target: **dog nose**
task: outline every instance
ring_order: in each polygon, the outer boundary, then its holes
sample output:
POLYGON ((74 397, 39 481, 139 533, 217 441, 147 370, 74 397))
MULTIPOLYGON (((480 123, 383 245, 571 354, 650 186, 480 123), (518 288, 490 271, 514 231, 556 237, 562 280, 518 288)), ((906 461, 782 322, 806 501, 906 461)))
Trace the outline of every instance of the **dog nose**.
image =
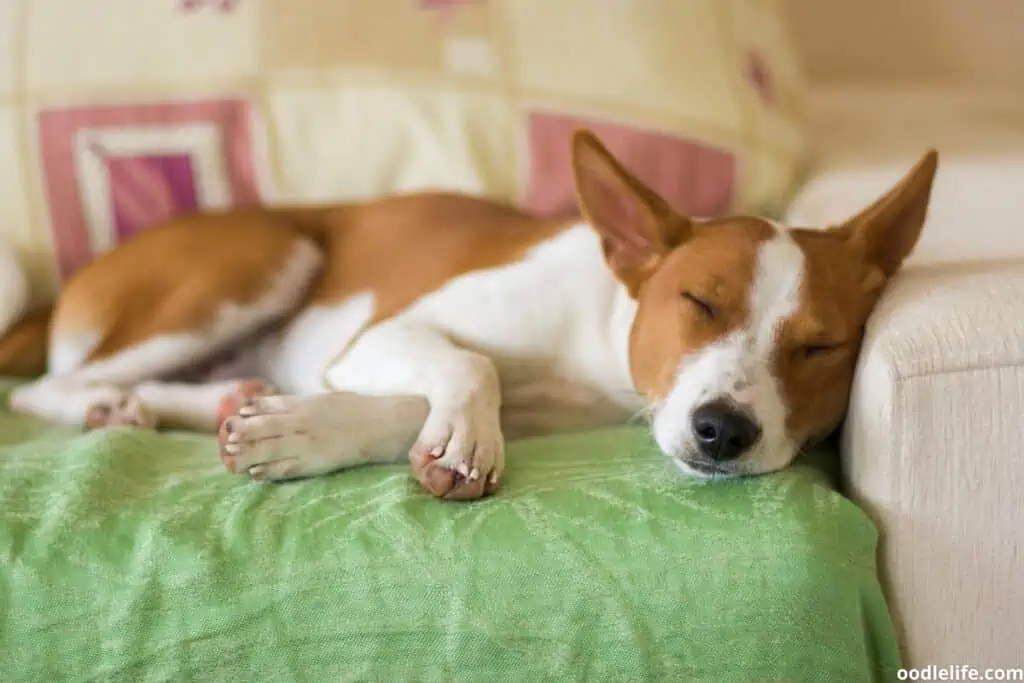
POLYGON ((726 461, 735 459, 741 455, 757 441, 761 434, 761 427, 742 410, 730 402, 723 400, 716 400, 704 404, 695 410, 692 417, 692 427, 702 453, 714 461, 726 461))

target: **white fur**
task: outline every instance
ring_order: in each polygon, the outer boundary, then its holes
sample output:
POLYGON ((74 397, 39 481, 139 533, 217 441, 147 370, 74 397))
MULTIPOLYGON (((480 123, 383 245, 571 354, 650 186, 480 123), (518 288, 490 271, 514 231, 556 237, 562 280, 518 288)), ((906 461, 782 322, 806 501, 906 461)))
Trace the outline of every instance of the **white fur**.
POLYGON ((515 422, 519 412, 533 414, 541 410, 548 415, 548 422, 576 427, 580 423, 600 424, 623 419, 643 407, 633 389, 628 362, 628 338, 637 306, 607 268, 596 233, 587 225, 579 225, 534 248, 525 259, 507 266, 471 273, 455 279, 443 288, 427 296, 399 316, 396 321, 432 328, 461 345, 490 359, 499 372, 505 416, 515 422))
POLYGON ((285 393, 303 394, 322 393, 325 389, 322 378, 325 371, 333 359, 342 354, 347 346, 372 320, 375 308, 374 296, 368 292, 355 295, 336 306, 311 306, 300 313, 285 329, 276 343, 261 355, 265 371, 272 383, 285 393))
MULTIPOLYGON (((331 341, 325 348, 345 351, 327 371, 326 378, 332 390, 384 397, 407 395, 425 397, 431 409, 418 435, 419 444, 436 452, 441 465, 472 478, 486 476, 497 479, 504 465, 504 437, 621 422, 642 408, 642 401, 633 390, 628 365, 628 340, 636 305, 606 267, 596 232, 581 224, 536 247, 522 261, 458 277, 397 316, 367 330, 353 340, 342 333, 356 333, 373 310, 362 295, 310 316, 282 346, 270 376, 286 372, 296 379, 304 372, 308 382, 318 381, 327 361, 320 349, 305 353, 310 336, 331 341)), ((358 422, 343 415, 351 399, 337 400, 328 395, 321 398, 323 409, 314 401, 290 409, 294 417, 276 422, 281 428, 273 447, 261 446, 259 457, 244 442, 233 450, 242 461, 266 467, 279 460, 288 462, 289 477, 357 463, 350 441, 360 445, 367 441, 358 422), (314 409, 334 419, 308 420, 314 409), (339 420, 350 438, 339 438, 339 420), (309 447, 311 437, 320 445, 309 447)), ((233 426, 247 442, 247 420, 236 420, 233 426)), ((396 422, 398 442, 409 426, 396 422)), ((405 457, 399 450, 391 458, 405 457)))
POLYGON ((15 389, 10 396, 10 405, 16 411, 28 413, 71 426, 84 426, 88 409, 94 405, 111 403, 122 396, 124 388, 173 371, 199 361, 215 348, 203 335, 190 333, 157 337, 108 358, 57 374, 50 374, 39 380, 15 389))
POLYGON ((375 396, 413 395, 425 397, 431 407, 419 438, 423 447, 435 452, 442 465, 472 478, 489 477, 495 482, 504 468, 504 441, 499 420, 500 384, 497 370, 490 357, 453 343, 432 325, 416 323, 402 315, 369 329, 330 370, 327 380, 337 389, 375 396))
POLYGON ((101 334, 95 330, 89 330, 51 338, 48 347, 47 369, 51 375, 64 375, 82 366, 101 340, 101 334))
POLYGON ((134 387, 132 391, 144 407, 157 417, 160 425, 164 427, 210 433, 218 430, 217 415, 222 398, 238 390, 240 383, 238 379, 199 384, 152 382, 143 382, 134 387))
POLYGON ((744 327, 681 361, 673 388, 656 410, 653 425, 655 438, 663 452, 675 458, 675 462, 688 474, 703 476, 685 463, 697 448, 691 425, 692 414, 697 407, 716 398, 727 398, 750 411, 762 430, 762 437, 752 450, 743 456, 740 468, 749 473, 770 471, 786 466, 795 455, 796 447, 786 436, 786 406, 777 381, 771 371, 779 325, 797 310, 805 268, 803 252, 783 228, 777 227, 775 236, 762 244, 759 250, 756 273, 749 294, 749 319, 744 327))

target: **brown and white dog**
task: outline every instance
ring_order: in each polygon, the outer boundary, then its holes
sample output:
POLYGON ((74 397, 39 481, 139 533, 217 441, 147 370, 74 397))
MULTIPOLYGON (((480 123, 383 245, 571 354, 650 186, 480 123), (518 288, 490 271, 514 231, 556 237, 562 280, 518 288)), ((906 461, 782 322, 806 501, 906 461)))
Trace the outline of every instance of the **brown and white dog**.
POLYGON ((69 281, 51 311, 26 316, 0 339, 0 374, 26 370, 45 345, 48 374, 12 392, 13 409, 77 427, 128 424, 220 432, 222 459, 229 470, 263 481, 310 476, 371 462, 393 462, 409 454, 415 475, 433 495, 457 499, 477 498, 495 490, 503 473, 505 438, 621 422, 647 411, 660 449, 690 476, 727 477, 776 471, 792 461, 802 444, 833 431, 844 413, 865 323, 886 283, 913 249, 924 222, 938 155, 930 150, 897 186, 859 214, 828 230, 788 229, 753 216, 698 220, 679 214, 627 170, 587 131, 573 139, 573 165, 584 222, 543 221, 501 204, 456 195, 418 194, 326 208, 241 210, 181 217, 150 229, 93 262, 69 281), (182 383, 179 374, 260 332, 236 378, 182 383), (270 384, 236 379, 255 376, 270 384))

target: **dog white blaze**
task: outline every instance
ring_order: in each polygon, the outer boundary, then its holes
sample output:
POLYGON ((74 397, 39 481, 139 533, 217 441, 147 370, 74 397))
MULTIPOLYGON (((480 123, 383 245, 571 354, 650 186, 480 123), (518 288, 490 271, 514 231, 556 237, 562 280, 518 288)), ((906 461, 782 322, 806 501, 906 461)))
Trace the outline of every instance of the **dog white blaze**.
POLYGON ((689 474, 703 476, 678 459, 696 453, 697 447, 691 424, 693 410, 710 400, 726 398, 750 412, 762 431, 761 439, 742 459, 744 472, 766 472, 784 467, 794 457, 796 448, 786 435, 787 408, 777 380, 772 373, 772 361, 776 349, 778 326, 797 310, 805 270, 804 253, 783 228, 777 228, 776 236, 760 245, 755 273, 749 296, 749 319, 744 327, 683 359, 679 367, 674 387, 656 409, 653 424, 654 437, 664 453, 676 458, 677 465, 689 474))

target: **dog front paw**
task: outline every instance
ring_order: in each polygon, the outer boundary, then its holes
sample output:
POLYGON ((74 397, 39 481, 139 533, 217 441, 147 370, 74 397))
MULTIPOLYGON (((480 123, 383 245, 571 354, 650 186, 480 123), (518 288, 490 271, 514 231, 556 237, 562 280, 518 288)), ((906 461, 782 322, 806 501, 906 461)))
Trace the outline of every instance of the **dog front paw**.
MULTIPOLYGON (((324 474, 371 461, 382 443, 388 444, 388 430, 394 425, 381 410, 382 399, 370 398, 343 392, 304 396, 266 395, 263 386, 252 383, 229 401, 236 412, 225 419, 220 427, 219 438, 221 460, 229 471, 250 476, 253 480, 268 481, 301 478, 324 474)), ((401 450, 395 447, 387 461, 393 462, 400 456, 401 450)))
POLYGON ((268 395, 254 390, 250 395, 240 397, 236 414, 228 416, 221 425, 218 436, 221 460, 228 471, 248 476, 257 481, 273 481, 307 477, 327 473, 350 465, 354 454, 350 436, 336 417, 328 420, 320 403, 328 402, 327 410, 344 407, 331 397, 308 397, 268 395))
POLYGON ((467 411, 453 416, 431 415, 410 455, 414 475, 424 488, 434 496, 451 500, 475 500, 491 494, 497 490, 504 467, 504 440, 497 413, 467 411))

